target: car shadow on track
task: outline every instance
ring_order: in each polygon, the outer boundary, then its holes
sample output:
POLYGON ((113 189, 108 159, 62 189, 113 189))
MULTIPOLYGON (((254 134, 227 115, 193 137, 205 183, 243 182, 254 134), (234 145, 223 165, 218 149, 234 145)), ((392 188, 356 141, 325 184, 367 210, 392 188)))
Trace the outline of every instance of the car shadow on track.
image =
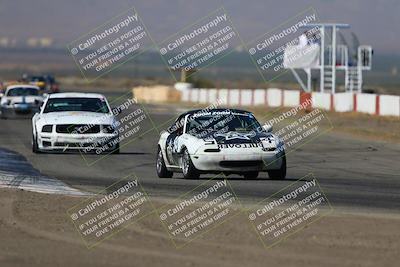
POLYGON ((40 155, 41 154, 46 155, 75 155, 102 156, 108 156, 127 155, 150 155, 154 153, 142 152, 121 152, 117 154, 107 153, 98 154, 93 152, 94 153, 81 153, 78 151, 63 151, 65 152, 59 151, 41 151, 40 155))
MULTIPOLYGON (((272 179, 271 180, 268 176, 255 178, 246 178, 238 176, 229 176, 217 175, 215 176, 203 176, 197 179, 193 178, 188 178, 184 179, 183 177, 177 177, 174 179, 193 180, 206 181, 211 179, 216 180, 226 180, 224 179, 231 181, 266 181, 279 182, 286 181, 293 182, 297 181, 302 178, 286 178, 282 180, 272 179)), ((307 182, 311 181, 313 179, 309 178, 306 178, 308 179, 302 179, 302 181, 307 182)))

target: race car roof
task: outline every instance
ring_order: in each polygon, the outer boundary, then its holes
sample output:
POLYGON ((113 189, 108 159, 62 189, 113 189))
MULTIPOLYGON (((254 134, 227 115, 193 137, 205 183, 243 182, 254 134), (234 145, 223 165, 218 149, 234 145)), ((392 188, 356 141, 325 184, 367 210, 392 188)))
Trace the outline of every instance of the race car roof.
POLYGON ((49 98, 105 98, 102 94, 92 93, 82 93, 70 92, 68 93, 57 93, 51 94, 50 93, 49 98))

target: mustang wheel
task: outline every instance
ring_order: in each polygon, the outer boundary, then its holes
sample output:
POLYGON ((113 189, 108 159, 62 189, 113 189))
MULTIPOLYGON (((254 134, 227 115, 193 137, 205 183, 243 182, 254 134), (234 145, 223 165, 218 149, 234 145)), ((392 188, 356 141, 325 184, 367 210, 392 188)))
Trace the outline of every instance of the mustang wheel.
POLYGON ((243 174, 245 179, 256 179, 258 177, 259 173, 258 171, 249 171, 251 172, 246 172, 243 174))
POLYGON ((183 175, 185 179, 198 179, 200 175, 199 171, 196 169, 191 160, 188 150, 185 148, 183 153, 182 160, 182 167, 183 175))
POLYGON ((167 170, 163 157, 162 152, 160 148, 158 148, 157 158, 156 165, 157 174, 159 178, 170 178, 173 176, 173 172, 167 170))
POLYGON ((34 136, 33 134, 32 137, 32 152, 35 153, 40 153, 40 150, 38 148, 37 140, 34 136))
POLYGON ((271 179, 280 180, 281 180, 285 179, 286 175, 286 158, 285 153, 282 157, 282 163, 280 169, 276 170, 274 170, 268 171, 268 174, 271 179))

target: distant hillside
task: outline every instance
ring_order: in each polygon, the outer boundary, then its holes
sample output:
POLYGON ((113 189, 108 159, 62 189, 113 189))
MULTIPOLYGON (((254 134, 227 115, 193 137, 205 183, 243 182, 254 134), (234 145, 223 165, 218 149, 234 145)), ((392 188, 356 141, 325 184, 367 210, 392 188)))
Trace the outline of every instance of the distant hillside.
POLYGON ((244 40, 251 40, 265 33, 308 8, 313 8, 321 21, 347 23, 351 24, 352 29, 358 36, 361 43, 373 45, 378 52, 399 54, 398 45, 400 41, 400 15, 400 1, 390 0, 292 0, 269 1, 261 0, 251 0, 247 1, 237 0, 150 0, 41 0, 1 0, 0 7, 0 37, 6 37, 15 38, 18 43, 32 37, 51 37, 59 47, 65 47, 66 44, 97 27, 124 11, 135 6, 153 38, 158 42, 175 33, 184 27, 205 16, 223 4, 240 34, 244 40))

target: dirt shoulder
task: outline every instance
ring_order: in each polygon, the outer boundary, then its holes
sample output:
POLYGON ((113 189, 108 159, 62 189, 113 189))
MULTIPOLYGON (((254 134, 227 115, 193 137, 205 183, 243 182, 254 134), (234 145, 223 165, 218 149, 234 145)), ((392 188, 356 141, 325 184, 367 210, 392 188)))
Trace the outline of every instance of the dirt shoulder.
POLYGON ((265 249, 244 216, 237 216, 179 250, 174 247, 156 215, 151 215, 134 224, 90 250, 86 248, 66 214, 66 210, 83 200, 79 197, 40 194, 18 190, 0 189, 0 234, 2 238, 0 245, 0 266, 154 266, 265 266, 267 261, 270 266, 388 266, 400 260, 398 252, 400 248, 398 227, 400 223, 400 217, 395 215, 352 215, 336 212, 310 225, 273 248, 265 249))

